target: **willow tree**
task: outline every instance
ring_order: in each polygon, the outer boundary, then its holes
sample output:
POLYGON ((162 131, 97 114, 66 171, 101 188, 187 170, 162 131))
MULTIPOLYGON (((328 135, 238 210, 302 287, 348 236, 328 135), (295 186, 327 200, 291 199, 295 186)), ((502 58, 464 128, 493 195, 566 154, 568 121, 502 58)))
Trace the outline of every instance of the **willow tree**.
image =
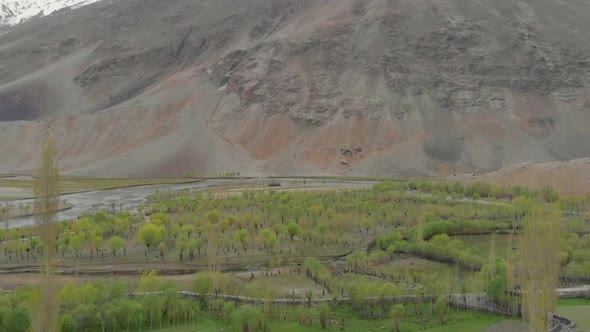
POLYGON ((529 322, 529 331, 533 332, 542 331, 547 331, 549 322, 548 315, 554 309, 557 299, 556 287, 558 286, 560 270, 560 243, 561 239, 560 230, 560 212, 548 206, 536 206, 523 220, 523 232, 520 242, 520 261, 519 272, 523 289, 523 313, 529 322))
POLYGON ((40 238, 45 244, 45 252, 42 271, 45 276, 41 289, 41 295, 39 311, 36 322, 35 331, 52 332, 58 330, 58 319, 57 288, 53 274, 53 261, 56 255, 55 241, 57 234, 57 230, 55 224, 60 201, 60 191, 59 187, 60 177, 56 159, 58 152, 55 141, 48 135, 43 142, 41 156, 41 164, 36 173, 35 189, 35 200, 34 205, 36 220, 40 238))

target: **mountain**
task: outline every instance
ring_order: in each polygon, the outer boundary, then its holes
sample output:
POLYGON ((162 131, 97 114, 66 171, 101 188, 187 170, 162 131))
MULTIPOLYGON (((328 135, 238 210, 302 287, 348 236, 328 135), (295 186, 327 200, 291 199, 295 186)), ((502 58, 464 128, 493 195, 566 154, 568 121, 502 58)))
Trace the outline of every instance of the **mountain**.
POLYGON ((10 28, 0 40, 0 172, 34 170, 40 141, 49 130, 59 142, 61 166, 67 173, 118 176, 176 175, 194 171, 201 173, 238 172, 245 174, 319 174, 427 175, 493 171, 512 164, 573 159, 590 156, 590 19, 590 2, 582 0, 478 0, 124 0, 104 1, 34 19, 10 28))
POLYGON ((12 26, 28 20, 33 17, 49 15, 57 11, 64 9, 77 8, 97 1, 99 0, 21 0, 17 1, 13 0, 0 0, 0 26, 12 26))

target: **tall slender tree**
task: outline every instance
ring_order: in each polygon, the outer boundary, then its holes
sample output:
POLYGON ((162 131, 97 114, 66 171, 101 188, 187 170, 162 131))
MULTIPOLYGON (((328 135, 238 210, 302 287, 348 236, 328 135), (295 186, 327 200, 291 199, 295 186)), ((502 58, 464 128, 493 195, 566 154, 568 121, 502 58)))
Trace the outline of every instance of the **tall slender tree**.
POLYGON ((529 331, 534 332, 548 330, 548 314, 553 311, 557 299, 557 295, 555 290, 558 285, 560 269, 560 254, 559 249, 561 238, 560 212, 549 206, 536 206, 523 220, 523 234, 520 243, 520 267, 521 282, 523 286, 523 312, 529 321, 529 331))
POLYGON ((7 246, 10 240, 10 219, 11 215, 10 214, 11 210, 9 206, 5 206, 1 208, 0 209, 0 221, 4 221, 5 223, 5 240, 7 246))
POLYGON ((39 311, 34 330, 44 332, 53 332, 58 330, 58 319, 57 286, 53 274, 53 261, 56 255, 55 243, 57 234, 56 223, 55 225, 60 199, 60 176, 57 161, 58 149, 52 137, 48 135, 43 142, 41 156, 41 164, 36 173, 34 210, 40 238, 45 244, 45 252, 42 272, 45 274, 44 283, 41 288, 41 295, 39 311))

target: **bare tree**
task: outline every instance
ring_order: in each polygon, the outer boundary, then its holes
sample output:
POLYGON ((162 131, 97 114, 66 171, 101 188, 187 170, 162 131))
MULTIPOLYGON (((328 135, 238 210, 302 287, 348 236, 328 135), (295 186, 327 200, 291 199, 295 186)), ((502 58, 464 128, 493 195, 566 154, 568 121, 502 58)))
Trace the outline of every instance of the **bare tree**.
POLYGON ((55 225, 57 213, 60 202, 60 189, 59 187, 60 177, 56 159, 58 152, 55 142, 49 134, 42 143, 41 164, 37 171, 35 186, 35 201, 34 206, 36 221, 40 239, 45 243, 45 252, 42 271, 45 275, 44 283, 41 288, 41 295, 38 315, 36 321, 35 331, 50 332, 58 331, 58 315, 57 290, 53 273, 53 261, 56 254, 55 243, 57 232, 55 225))

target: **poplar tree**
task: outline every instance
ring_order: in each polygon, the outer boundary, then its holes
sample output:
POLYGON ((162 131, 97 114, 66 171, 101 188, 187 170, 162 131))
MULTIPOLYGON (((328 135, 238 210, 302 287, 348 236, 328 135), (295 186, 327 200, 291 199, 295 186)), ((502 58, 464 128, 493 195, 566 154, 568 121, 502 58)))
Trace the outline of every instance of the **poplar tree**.
POLYGON ((45 276, 41 289, 41 294, 39 312, 36 323, 35 331, 50 332, 58 331, 58 316, 57 287, 53 273, 53 262, 56 255, 56 249, 55 244, 57 233, 56 225, 57 217, 57 213, 60 201, 60 187, 59 189, 60 176, 56 158, 58 154, 58 149, 52 137, 48 135, 43 142, 41 156, 41 164, 37 170, 36 174, 35 189, 35 200, 34 205, 36 221, 40 239, 45 243, 45 252, 42 271, 45 276))
POLYGON ((534 332, 548 330, 548 314, 554 310, 557 299, 556 287, 558 286, 560 271, 560 253, 559 249, 561 237, 560 212, 549 206, 539 206, 533 208, 530 214, 523 219, 523 232, 520 244, 520 268, 521 282, 523 286, 523 312, 529 323, 529 331, 534 332))

